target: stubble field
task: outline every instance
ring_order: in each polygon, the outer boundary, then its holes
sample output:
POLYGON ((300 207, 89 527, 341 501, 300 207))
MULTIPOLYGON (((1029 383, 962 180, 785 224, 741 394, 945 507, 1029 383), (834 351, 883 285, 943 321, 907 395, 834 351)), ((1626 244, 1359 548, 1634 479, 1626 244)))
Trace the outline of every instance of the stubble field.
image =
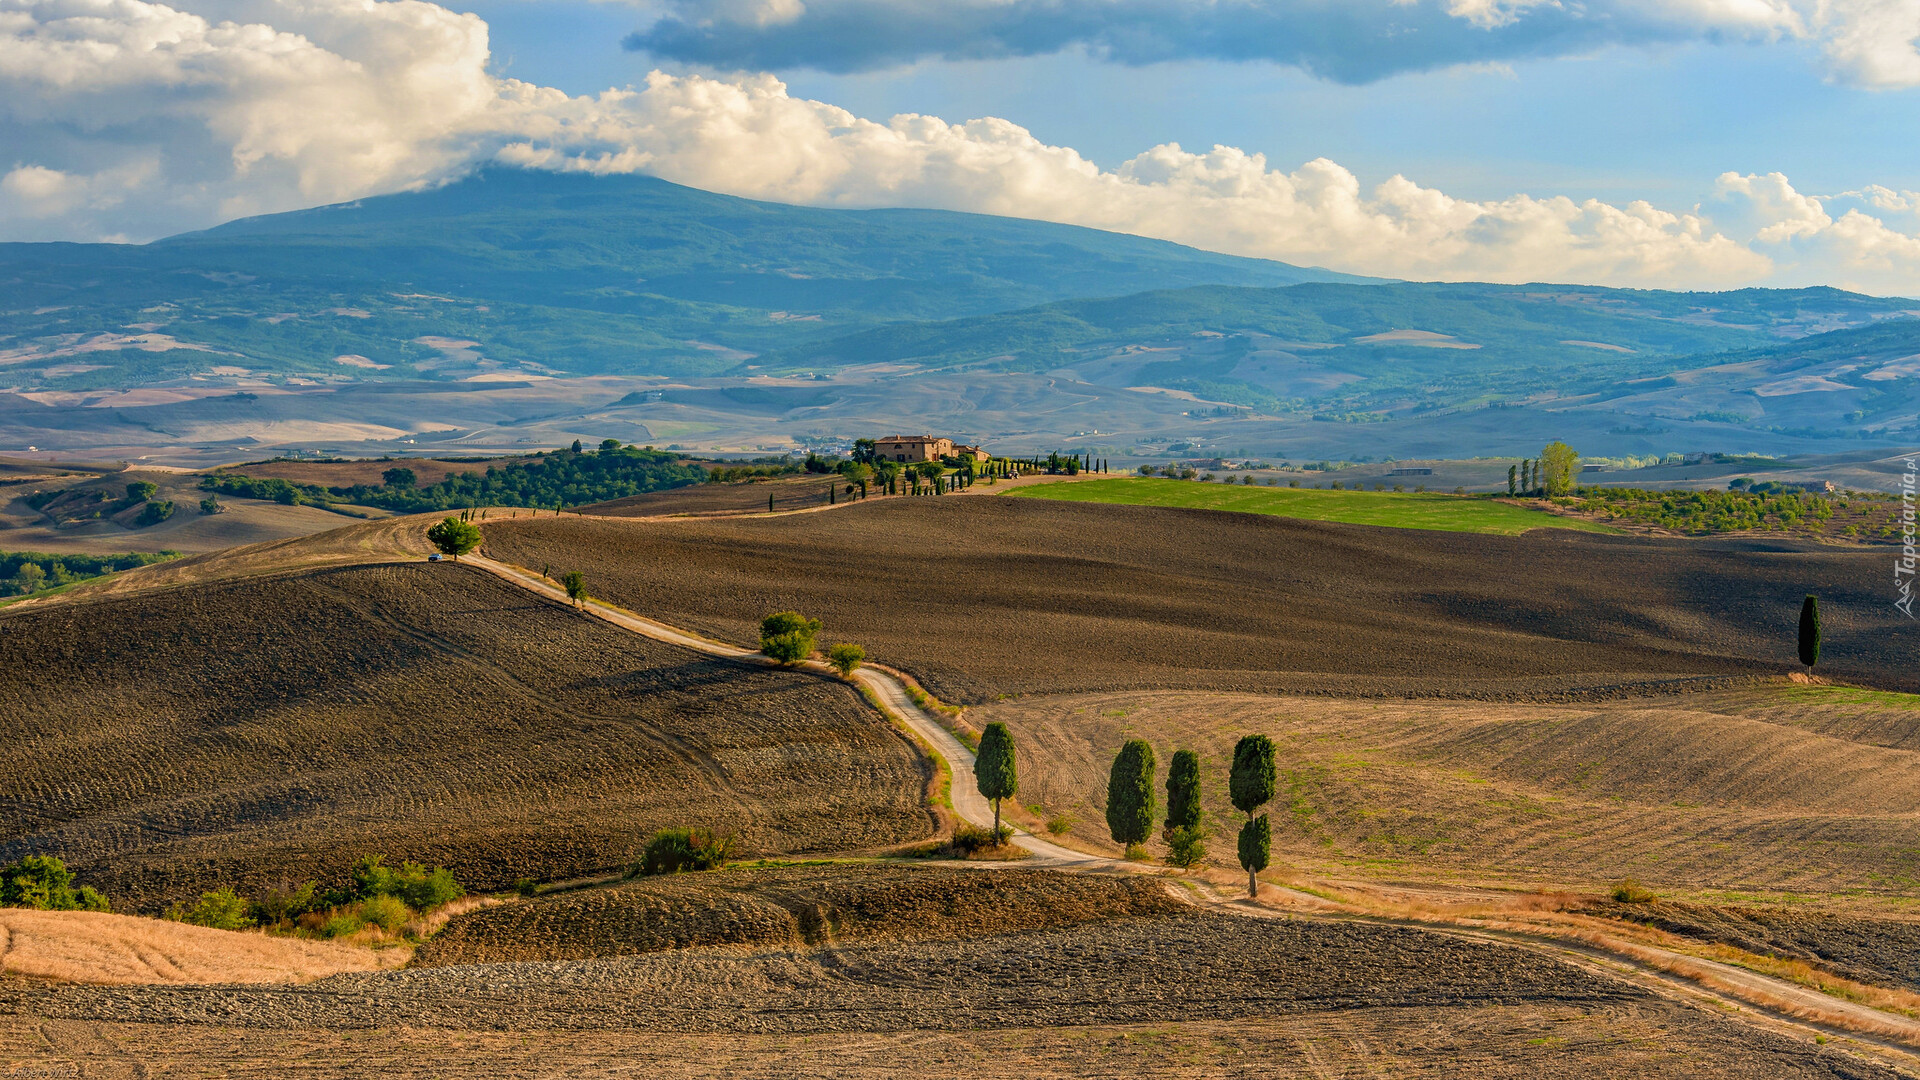
POLYGON ((1904 911, 1920 876, 1920 852, 1912 843, 1920 797, 1920 753, 1897 746, 1920 734, 1920 702, 1900 695, 1896 707, 1796 698, 1795 691, 1751 690, 1582 704, 1508 704, 1437 701, 1333 701, 1316 698, 1164 692, 1057 696, 970 708, 967 723, 1006 722, 1022 746, 1022 817, 1036 826, 1060 813, 1075 818, 1078 843, 1106 850, 1105 783, 1112 756, 1126 738, 1145 738, 1155 747, 1162 773, 1176 748, 1200 753, 1212 852, 1230 866, 1240 814, 1226 800, 1226 775, 1237 738, 1262 733, 1276 741, 1280 783, 1270 808, 1277 863, 1302 873, 1368 880, 1597 891, 1628 877, 1664 891, 1785 898, 1844 894, 1855 904, 1904 911))

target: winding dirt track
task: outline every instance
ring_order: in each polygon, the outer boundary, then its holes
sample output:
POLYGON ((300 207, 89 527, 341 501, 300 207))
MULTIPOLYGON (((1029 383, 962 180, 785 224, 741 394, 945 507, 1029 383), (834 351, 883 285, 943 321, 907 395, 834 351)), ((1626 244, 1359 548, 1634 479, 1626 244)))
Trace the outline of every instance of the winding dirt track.
MULTIPOLYGON (((1254 901, 1217 889, 1210 898, 1214 907, 1254 917, 1281 917, 1280 907, 1289 914, 1390 923, 1485 941, 1496 941, 1547 953, 1586 970, 1630 981, 1685 1000, 1705 1001, 1768 1028, 1798 1035, 1839 1035, 1890 1053, 1911 1067, 1919 1063, 1912 1052, 1920 1043, 1920 1022, 1844 1000, 1739 967, 1646 945, 1587 940, 1508 927, 1380 917, 1300 891, 1263 883, 1261 899, 1254 901)), ((951 803, 957 817, 986 828, 993 822, 992 807, 971 782, 975 757, 936 719, 915 705, 903 683, 884 672, 862 667, 854 675, 888 713, 947 763, 952 772, 951 803)), ((701 637, 590 599, 583 609, 617 626, 664 642, 757 666, 775 662, 743 647, 701 637)), ((1152 867, 1068 849, 1016 828, 1012 842, 1032 855, 1015 865, 1110 873, 1155 872, 1152 867)), ((462 560, 514 584, 559 602, 569 602, 563 590, 528 570, 471 554, 462 560)), ((826 664, 809 660, 802 667, 835 678, 826 664)))

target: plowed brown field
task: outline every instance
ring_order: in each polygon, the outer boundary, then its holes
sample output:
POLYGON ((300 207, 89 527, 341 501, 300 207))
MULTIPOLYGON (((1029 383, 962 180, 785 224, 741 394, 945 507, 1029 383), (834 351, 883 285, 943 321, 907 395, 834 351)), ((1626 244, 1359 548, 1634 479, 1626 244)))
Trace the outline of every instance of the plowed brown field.
POLYGON ((455 966, 331 978, 297 987, 0 987, 0 1036, 23 1036, 35 1063, 82 1059, 94 1073, 145 1050, 144 1075, 196 1074, 301 1075, 608 1075, 604 1058, 617 1058, 622 1075, 697 1076, 1224 1076, 1535 1077, 1888 1078, 1897 1074, 1824 1047, 1734 1023, 1528 951, 1391 926, 1200 915, 1127 919, 953 941, 886 942, 791 950, 690 949, 605 960, 455 966))
POLYGON ((752 854, 857 849, 926 837, 934 824, 921 804, 924 765, 909 743, 844 685, 818 676, 751 668, 648 641, 459 565, 411 562, 209 583, 89 603, 72 602, 0 617, 0 863, 32 851, 60 855, 120 904, 147 911, 225 882, 249 891, 291 879, 335 879, 365 851, 447 865, 470 886, 500 888, 523 876, 546 880, 623 867, 654 828, 685 823, 734 830, 752 854))
POLYGON ((825 620, 827 639, 859 641, 875 658, 909 670, 948 701, 981 702, 1009 694, 1164 688, 1515 699, 1597 696, 1791 671, 1799 601, 1807 591, 1821 594, 1828 627, 1827 672, 1881 686, 1920 689, 1920 627, 1891 607, 1885 558, 1876 553, 1749 543, 1656 540, 1544 530, 1508 537, 1354 526, 1205 511, 1057 503, 1045 500, 947 497, 876 501, 825 513, 710 520, 611 521, 568 517, 488 523, 484 550, 505 562, 585 571, 591 591, 642 613, 728 640, 751 642, 760 616, 791 607, 825 620))
POLYGON ((954 938, 1075 925, 1110 918, 1176 912, 1185 905, 1171 897, 1165 883, 1147 878, 1098 876, 1020 869, 958 869, 950 867, 831 863, 767 868, 740 867, 724 871, 645 878, 620 885, 571 891, 472 912, 455 918, 413 957, 413 966, 609 957, 719 944, 780 947, 884 938, 900 940, 954 938))

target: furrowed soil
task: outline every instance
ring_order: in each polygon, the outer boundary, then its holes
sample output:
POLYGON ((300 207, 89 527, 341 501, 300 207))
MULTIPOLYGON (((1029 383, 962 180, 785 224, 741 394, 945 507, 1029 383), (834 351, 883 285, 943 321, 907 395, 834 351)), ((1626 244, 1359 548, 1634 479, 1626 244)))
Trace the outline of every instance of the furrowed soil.
POLYGON ((1754 1030, 1526 951, 1394 927, 1194 913, 948 941, 860 944, 797 950, 693 949, 615 959, 448 967, 329 978, 301 986, 159 987, 8 986, 0 990, 0 1029, 33 1054, 27 1061, 143 1062, 144 1075, 223 1074, 260 1076, 298 1063, 304 1075, 397 1075, 425 1064, 465 1075, 604 1075, 611 1066, 671 1077, 739 1075, 1231 1076, 1321 1076, 1358 1070, 1372 1076, 1891 1077, 1897 1074, 1828 1048, 1754 1030))
POLYGON ((691 824, 736 832, 746 854, 836 851, 897 844, 930 835, 934 822, 920 800, 927 778, 917 751, 844 684, 816 675, 743 666, 650 641, 466 567, 423 562, 342 568, 192 585, 92 602, 75 601, 0 615, 0 863, 34 852, 58 855, 123 909, 148 912, 227 883, 247 894, 288 881, 336 882, 363 852, 448 866, 469 888, 500 889, 521 877, 549 880, 623 869, 655 828, 691 824))
POLYGON ((1034 827, 1056 815, 1072 817, 1078 846, 1112 851, 1104 825, 1106 779, 1115 750, 1128 738, 1144 738, 1155 747, 1162 773, 1175 749, 1194 749, 1201 758, 1209 842, 1216 864, 1234 865, 1235 830, 1244 818, 1225 798, 1234 743, 1244 734, 1265 733, 1277 744, 1278 790, 1269 808, 1277 865, 1340 878, 1600 890, 1626 877, 1663 890, 1847 895, 1868 908, 1907 905, 1920 870, 1913 834, 1920 797, 1920 752, 1809 730, 1815 714, 1832 730, 1868 729, 1888 739, 1920 735, 1920 708, 1846 704, 1844 687, 1810 697, 1788 688, 1581 704, 1527 705, 1446 701, 1332 701, 1319 698, 1164 692, 1073 695, 1012 701, 969 709, 968 723, 1006 722, 1021 748, 1020 820, 1034 827))
POLYGON ((733 642, 753 642, 761 615, 791 608, 825 620, 824 641, 858 641, 874 659, 906 669, 946 701, 977 703, 1017 694, 1160 688, 1535 700, 1717 685, 1795 670, 1794 622, 1804 593, 1819 593, 1827 620, 1826 673, 1892 689, 1920 689, 1920 628, 1891 607, 1882 556, 1786 543, 1660 540, 1545 530, 1509 537, 1381 528, 1193 510, 1072 504, 1040 499, 929 497, 868 502, 828 513, 632 522, 563 517, 488 523, 484 551, 501 561, 585 572, 591 591, 640 613, 733 642))
POLYGON ((413 967, 514 961, 591 959, 721 944, 783 947, 881 938, 903 940, 991 935, 1013 927, 1035 929, 1068 926, 1115 917, 1172 913, 1186 906, 1169 895, 1166 883, 1147 878, 1074 875, 1023 869, 990 870, 862 864, 827 864, 727 870, 641 879, 620 885, 574 891, 476 911, 457 917, 413 956, 413 967))
POLYGON ((1799 960, 1861 983, 1920 991, 1920 922, 1872 918, 1785 907, 1718 906, 1669 901, 1648 903, 1594 903, 1580 908, 1581 913, 1643 924, 1703 942, 1728 945, 1756 954, 1799 960))
POLYGON ((693 513, 737 512, 742 513, 767 512, 770 496, 776 510, 794 510, 829 505, 828 490, 839 477, 808 475, 723 483, 703 483, 627 497, 579 508, 585 514, 618 517, 659 517, 693 513))

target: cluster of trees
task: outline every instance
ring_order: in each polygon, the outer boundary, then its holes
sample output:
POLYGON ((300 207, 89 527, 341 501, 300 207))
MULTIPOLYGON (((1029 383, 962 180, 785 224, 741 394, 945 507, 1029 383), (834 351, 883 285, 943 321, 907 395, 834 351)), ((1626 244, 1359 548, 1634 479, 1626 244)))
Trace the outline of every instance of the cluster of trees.
POLYGON ((228 885, 205 893, 190 904, 175 904, 165 915, 171 920, 236 931, 261 926, 276 932, 324 938, 347 937, 372 927, 383 935, 398 935, 416 918, 465 895, 465 890, 449 870, 404 860, 398 867, 386 867, 383 855, 363 855, 349 872, 345 885, 323 892, 315 881, 279 887, 250 900, 228 885))
POLYGON ((149 481, 135 481, 126 485, 124 497, 109 503, 107 493, 99 488, 81 489, 52 489, 35 492, 24 499, 29 505, 58 519, 103 518, 145 504, 133 523, 133 527, 147 527, 167 520, 176 509, 172 500, 156 500, 158 486, 149 481))
POLYGON ((1523 460, 1518 466, 1510 466, 1508 476, 1508 492, 1510 496, 1559 497, 1567 495, 1575 489, 1575 481, 1579 468, 1579 456, 1569 445, 1557 440, 1544 447, 1538 458, 1523 460))
MULTIPOLYGON (((1274 744, 1266 735, 1248 735, 1237 743, 1229 779, 1229 795, 1234 806, 1248 816, 1240 828, 1237 847, 1240 864, 1249 874, 1249 896, 1257 895, 1257 874, 1271 864, 1271 828, 1267 815, 1255 813, 1274 797, 1277 775, 1274 744)), ((1110 769, 1106 816, 1112 838, 1127 848, 1129 857, 1138 857, 1151 832, 1158 808, 1154 792, 1155 756, 1150 744, 1137 738, 1124 743, 1110 769)), ((1176 751, 1165 784, 1167 798, 1162 828, 1171 864, 1189 868, 1205 860, 1200 762, 1194 750, 1176 751)))
POLYGON ((29 552, 0 552, 0 596, 22 595, 110 573, 177 558, 179 552, 167 550, 157 554, 135 553, 99 556, 76 554, 55 555, 29 552))
POLYGON ((58 857, 30 854, 13 863, 0 867, 0 906, 22 907, 44 910, 72 910, 107 911, 111 908, 106 897, 88 885, 73 886, 74 876, 58 857))
POLYGON ((707 479, 707 472, 681 455, 646 447, 623 446, 609 438, 595 451, 572 450, 541 454, 486 469, 484 474, 469 472, 449 475, 438 483, 418 487, 411 470, 399 467, 383 474, 383 484, 326 487, 274 478, 260 479, 218 470, 201 481, 200 488, 218 494, 275 501, 288 505, 344 502, 409 512, 492 506, 554 508, 586 504, 693 484, 707 479))

